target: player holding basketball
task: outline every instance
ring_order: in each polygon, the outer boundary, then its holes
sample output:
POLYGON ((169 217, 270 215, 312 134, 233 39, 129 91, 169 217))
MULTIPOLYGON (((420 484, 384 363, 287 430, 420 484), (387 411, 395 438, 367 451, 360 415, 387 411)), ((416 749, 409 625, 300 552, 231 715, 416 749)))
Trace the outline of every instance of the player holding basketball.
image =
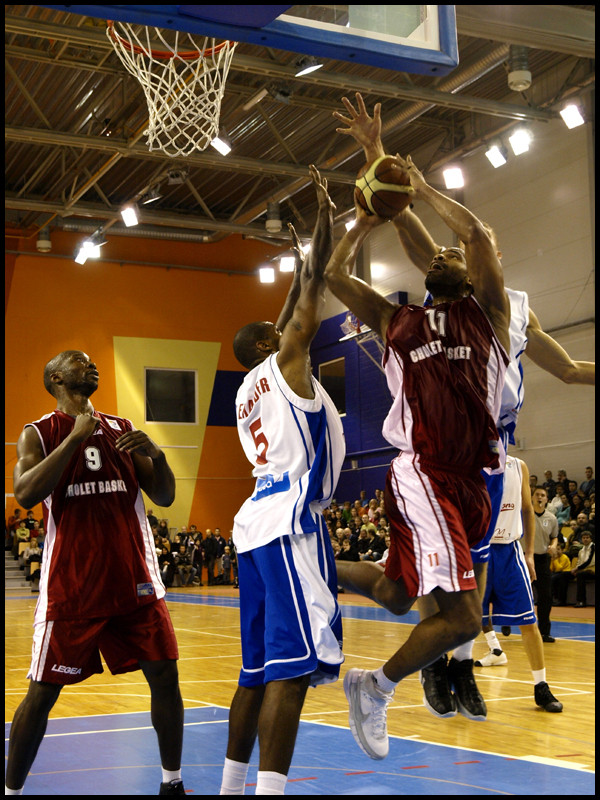
POLYGON ((385 438, 401 451, 389 469, 385 492, 385 506, 390 524, 390 546, 385 572, 369 562, 339 562, 338 577, 346 587, 369 596, 398 615, 409 611, 417 597, 434 594, 440 611, 414 627, 406 643, 377 671, 349 670, 343 684, 350 703, 350 724, 358 744, 371 758, 384 758, 388 751, 386 710, 398 682, 474 637, 481 628, 481 605, 469 549, 483 538, 490 518, 490 504, 481 471, 483 467, 497 468, 499 445, 495 424, 508 357, 510 310, 503 283, 501 267, 484 227, 469 210, 430 187, 408 156, 406 166, 413 189, 465 243, 465 251, 457 247, 444 248, 432 258, 424 284, 434 297, 431 309, 415 305, 397 306, 350 273, 357 254, 369 232, 384 220, 357 209, 357 222, 337 246, 324 274, 329 288, 356 316, 385 340, 383 367, 394 402, 382 428, 385 438))
POLYGON ((238 555, 242 657, 239 685, 230 708, 228 746, 220 794, 243 794, 248 766, 257 735, 260 750, 256 794, 283 794, 294 749, 301 712, 308 686, 336 680, 343 660, 341 618, 337 602, 337 578, 333 551, 321 510, 331 502, 345 453, 342 424, 331 400, 311 374, 309 348, 321 322, 325 295, 324 269, 332 250, 333 205, 316 168, 311 166, 311 176, 317 193, 319 208, 310 252, 302 265, 298 241, 296 277, 278 323, 260 322, 244 326, 234 337, 234 351, 241 364, 250 371, 236 397, 239 438, 257 479, 254 493, 242 506, 234 521, 233 539, 238 555))
MULTIPOLYGON (((555 340, 543 331, 535 314, 530 308, 526 293, 506 288, 511 310, 510 333, 510 359, 504 383, 500 413, 496 419, 496 424, 506 452, 509 443, 514 444, 514 433, 524 394, 523 373, 520 357, 526 349, 528 355, 538 366, 567 383, 595 385, 595 366, 594 362, 574 361, 555 340)), ((457 666, 454 662, 461 661, 461 679, 455 681, 452 688, 448 680, 446 654, 421 672, 421 679, 423 684, 425 705, 434 715, 442 717, 455 716, 457 708, 465 715, 473 719, 484 719, 486 715, 485 705, 472 674, 472 658, 473 640, 454 651, 451 667, 457 666)), ((375 104, 372 118, 368 115, 362 96, 356 93, 357 111, 346 97, 343 101, 349 116, 334 112, 334 116, 345 124, 346 128, 337 128, 338 132, 352 135, 363 148, 367 163, 385 154, 381 138, 381 104, 375 104)), ((404 248, 415 265, 426 275, 432 258, 443 249, 432 238, 418 217, 409 207, 392 220, 404 248)), ((484 475, 492 503, 492 517, 485 537, 472 552, 475 573, 481 596, 485 589, 486 564, 489 557, 489 541, 495 529, 503 488, 503 462, 498 470, 485 470, 484 475)), ((436 599, 430 596, 419 600, 419 610, 422 618, 437 612, 436 599)), ((501 255, 492 229, 483 223, 500 260, 501 255)), ((553 641, 552 637, 546 636, 545 641, 553 641)))
POLYGON ((173 504, 176 481, 163 453, 143 431, 135 430, 129 420, 95 411, 89 398, 98 388, 99 375, 95 364, 83 351, 68 350, 54 357, 44 368, 44 386, 57 400, 57 410, 25 426, 17 445, 18 460, 14 473, 14 491, 18 501, 28 509, 43 501, 45 541, 38 600, 34 620, 34 635, 29 690, 16 712, 11 726, 6 777, 6 794, 20 794, 45 733, 48 717, 64 685, 76 684, 103 670, 100 652, 113 674, 141 669, 150 687, 152 721, 157 733, 163 773, 159 795, 184 795, 181 773, 184 710, 178 680, 176 640, 166 605, 152 536, 145 513, 141 489, 161 508, 173 504))

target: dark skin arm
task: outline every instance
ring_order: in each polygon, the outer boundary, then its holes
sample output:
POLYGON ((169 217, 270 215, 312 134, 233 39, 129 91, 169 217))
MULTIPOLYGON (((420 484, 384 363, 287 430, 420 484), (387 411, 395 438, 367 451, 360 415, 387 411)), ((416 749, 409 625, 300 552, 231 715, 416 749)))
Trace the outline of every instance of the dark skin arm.
POLYGON ((300 291, 290 319, 283 331, 279 346, 277 362, 287 383, 294 392, 300 396, 310 398, 314 396, 312 387, 309 348, 321 322, 324 304, 325 283, 324 278, 324 270, 333 245, 333 213, 334 207, 327 191, 327 183, 320 176, 316 168, 311 164, 310 171, 317 195, 319 207, 310 251, 304 260, 300 273, 300 291))
MULTIPOLYGON (((22 505, 29 508, 41 502, 53 491, 72 457, 82 443, 91 436, 100 423, 100 419, 89 414, 79 414, 75 419, 73 430, 48 457, 44 457, 39 437, 33 427, 29 426, 24 429, 17 444, 17 462, 14 472, 14 486, 15 496, 22 505)), ((117 449, 131 453, 140 486, 155 504, 165 507, 173 502, 175 494, 175 479, 161 450, 141 430, 124 433, 116 442, 117 449)))
POLYGON ((398 306, 390 302, 368 284, 351 274, 360 248, 372 229, 386 221, 373 215, 368 216, 360 207, 356 206, 356 224, 344 236, 337 245, 325 269, 325 280, 330 291, 362 322, 368 326, 385 340, 389 323, 398 306))

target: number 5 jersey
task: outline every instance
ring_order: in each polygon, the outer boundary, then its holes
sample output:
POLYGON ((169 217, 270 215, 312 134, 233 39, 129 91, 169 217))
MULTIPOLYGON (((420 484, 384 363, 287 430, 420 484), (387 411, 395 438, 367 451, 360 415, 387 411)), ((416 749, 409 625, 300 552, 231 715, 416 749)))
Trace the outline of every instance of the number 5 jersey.
MULTIPOLYGON (((93 435, 82 442, 72 457, 53 491, 43 502, 45 535, 39 597, 34 621, 106 617, 130 613, 140 606, 164 596, 165 590, 161 580, 153 538, 147 520, 142 496, 131 455, 115 448, 115 441, 125 432, 133 429, 132 423, 128 420, 94 411, 94 416, 101 420, 93 435)), ((45 457, 49 456, 72 431, 75 418, 57 410, 30 424, 38 434, 45 457)))
POLYGON ((239 553, 264 545, 281 536, 321 531, 321 511, 331 503, 345 454, 345 446, 342 424, 335 406, 321 385, 312 377, 315 398, 311 399, 297 396, 285 381, 277 363, 277 354, 273 354, 247 374, 236 396, 237 426, 241 444, 248 459, 254 468, 252 473, 256 480, 254 492, 244 503, 235 517, 233 536, 235 546, 239 553))

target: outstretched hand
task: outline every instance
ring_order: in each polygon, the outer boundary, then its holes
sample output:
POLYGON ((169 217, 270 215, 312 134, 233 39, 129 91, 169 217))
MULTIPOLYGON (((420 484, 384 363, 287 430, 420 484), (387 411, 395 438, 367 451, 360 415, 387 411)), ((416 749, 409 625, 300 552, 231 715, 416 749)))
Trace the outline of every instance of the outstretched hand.
POLYGON ((305 254, 302 248, 301 243, 294 226, 292 223, 288 223, 288 227, 292 240, 292 248, 295 259, 295 272, 298 273, 301 271, 305 258, 305 254))
POLYGON ((369 116, 362 95, 357 92, 356 96, 357 110, 346 96, 341 98, 350 116, 346 117, 338 111, 332 112, 334 116, 347 126, 346 128, 335 128, 338 133, 349 134, 366 149, 380 143, 381 127, 381 103, 376 103, 373 110, 373 117, 369 116))
POLYGON ((316 192, 319 205, 320 208, 329 208, 334 211, 336 208, 328 192, 328 184, 326 178, 322 178, 316 166, 312 164, 309 166, 309 170, 316 192))

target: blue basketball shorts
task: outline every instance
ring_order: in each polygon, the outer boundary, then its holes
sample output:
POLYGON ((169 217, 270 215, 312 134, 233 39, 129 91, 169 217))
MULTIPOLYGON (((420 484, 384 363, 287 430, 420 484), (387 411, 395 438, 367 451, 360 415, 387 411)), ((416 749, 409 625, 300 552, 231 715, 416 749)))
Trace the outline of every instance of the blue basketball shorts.
POLYGON ((532 586, 522 548, 518 540, 504 544, 491 544, 489 556, 486 587, 482 605, 483 609, 482 619, 485 626, 490 623, 490 603, 492 606, 491 621, 493 625, 504 626, 518 626, 536 624, 536 619, 532 586))
POLYGON ((324 526, 320 532, 280 537, 258 548, 238 554, 242 664, 239 680, 240 686, 253 687, 277 680, 290 679, 310 674, 312 686, 337 680, 343 662, 341 613, 337 601, 337 573, 329 536, 324 526))
POLYGON ((489 561, 490 541, 494 533, 500 511, 503 493, 504 481, 504 473, 493 474, 489 474, 484 471, 482 474, 485 480, 487 489, 491 503, 491 515, 490 522, 484 537, 475 548, 470 549, 473 563, 485 563, 489 561))

